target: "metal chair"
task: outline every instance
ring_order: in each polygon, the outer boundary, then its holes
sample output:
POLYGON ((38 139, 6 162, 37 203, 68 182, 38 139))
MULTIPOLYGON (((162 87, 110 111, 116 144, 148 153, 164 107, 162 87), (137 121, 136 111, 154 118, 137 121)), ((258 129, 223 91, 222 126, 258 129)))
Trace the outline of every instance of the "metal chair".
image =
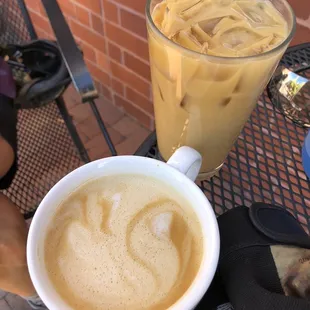
MULTIPOLYGON (((19 110, 17 130, 18 134, 18 171, 11 186, 3 192, 17 205, 25 218, 30 218, 34 213, 39 203, 54 184, 65 175, 81 165, 90 161, 86 150, 83 145, 65 105, 64 99, 61 95, 53 103, 40 108, 28 110, 19 110)), ((84 103, 89 103, 110 149, 112 155, 116 155, 116 151, 103 121, 95 104, 95 99, 98 95, 91 77, 87 69, 82 55, 75 42, 57 2, 42 0, 49 18, 72 80, 84 103)), ((0 44, 17 43, 24 43, 38 38, 23 0, 0 0, 0 44)))

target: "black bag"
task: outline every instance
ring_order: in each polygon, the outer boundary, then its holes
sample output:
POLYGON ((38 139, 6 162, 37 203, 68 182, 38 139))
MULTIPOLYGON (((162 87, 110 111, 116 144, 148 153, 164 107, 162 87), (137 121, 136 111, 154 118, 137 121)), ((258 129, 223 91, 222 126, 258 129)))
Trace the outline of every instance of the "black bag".
POLYGON ((237 310, 310 310, 310 239, 298 222, 290 213, 283 208, 256 202, 249 208, 241 206, 233 209, 222 215, 218 219, 221 241, 221 247, 220 258, 217 272, 210 288, 196 309, 237 310))

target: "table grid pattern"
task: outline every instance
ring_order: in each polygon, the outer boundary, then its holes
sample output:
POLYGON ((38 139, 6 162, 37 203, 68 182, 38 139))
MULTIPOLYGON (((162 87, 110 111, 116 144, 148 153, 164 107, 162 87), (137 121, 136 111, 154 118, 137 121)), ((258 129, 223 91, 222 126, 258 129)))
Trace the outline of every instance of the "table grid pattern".
POLYGON ((28 218, 34 213, 38 205, 47 193, 62 177, 83 164, 62 117, 56 104, 49 105, 38 109, 26 110, 19 110, 17 130, 18 134, 18 169, 12 184, 9 189, 4 192, 18 207, 23 214, 28 218))
MULTIPOLYGON (((18 117, 17 131, 18 141, 18 170, 11 186, 4 192, 17 206, 25 218, 30 218, 34 213, 38 205, 49 190, 59 179, 84 163, 81 159, 78 151, 74 143, 68 130, 68 120, 62 114, 66 113, 63 103, 53 103, 41 108, 26 110, 18 110, 18 117)), ((36 37, 31 22, 27 17, 29 17, 25 8, 25 4, 23 0, 0 0, 0 46, 8 44, 22 44, 30 41, 36 37)))
POLYGON ((0 0, 0 45, 5 45, 9 43, 20 44, 24 43, 32 39, 30 35, 18 2, 18 0, 0 0))
MULTIPOLYGON (((256 108, 253 112, 243 131, 236 142, 223 167, 218 174, 210 180, 197 182, 210 201, 217 216, 238 205, 250 206, 254 202, 263 202, 276 204, 287 208, 300 222, 309 234, 310 224, 310 183, 304 172, 301 157, 301 149, 307 130, 297 126, 285 117, 273 106, 266 91, 261 97, 256 108)), ((309 65, 310 61, 310 45, 306 44, 288 50, 282 60, 282 64, 290 68, 296 68, 309 65)), ((156 137, 154 133, 139 149, 136 154, 155 158, 159 158, 156 142, 156 137)))

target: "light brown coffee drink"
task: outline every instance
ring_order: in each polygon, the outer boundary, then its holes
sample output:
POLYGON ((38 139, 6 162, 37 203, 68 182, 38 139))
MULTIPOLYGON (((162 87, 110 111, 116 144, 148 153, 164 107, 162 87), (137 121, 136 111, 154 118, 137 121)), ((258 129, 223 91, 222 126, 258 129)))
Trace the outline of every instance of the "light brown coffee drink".
POLYGON ((159 151, 164 160, 168 160, 175 150, 184 145, 189 146, 200 152, 203 158, 201 173, 202 178, 213 176, 220 168, 258 101, 259 97, 274 71, 289 42, 287 39, 290 35, 293 22, 286 0, 148 0, 147 17, 149 45, 157 139, 159 151))
POLYGON ((49 227, 45 243, 44 260, 49 277, 59 295, 73 309, 101 310, 130 309, 167 309, 183 296, 195 279, 201 264, 203 253, 203 238, 201 225, 190 205, 180 194, 166 184, 153 178, 137 175, 120 175, 104 177, 91 181, 79 188, 61 203, 49 227))

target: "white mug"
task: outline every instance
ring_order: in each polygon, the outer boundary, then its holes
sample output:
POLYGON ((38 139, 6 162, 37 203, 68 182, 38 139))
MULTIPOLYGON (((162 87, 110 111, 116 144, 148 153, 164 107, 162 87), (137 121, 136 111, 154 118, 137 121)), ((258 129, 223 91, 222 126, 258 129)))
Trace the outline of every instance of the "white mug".
POLYGON ((201 155, 193 149, 188 147, 180 147, 166 163, 149 158, 134 156, 120 156, 101 159, 87 164, 73 171, 63 178, 53 187, 42 201, 33 219, 28 236, 27 249, 27 258, 30 275, 39 296, 50 310, 67 310, 71 309, 59 296, 48 277, 44 262, 44 244, 48 226, 52 219, 58 206, 70 193, 89 180, 100 177, 121 174, 139 174, 155 178, 177 190, 181 195, 189 201, 201 224, 203 235, 203 246, 204 250, 201 265, 196 277, 187 291, 169 310, 189 310, 195 308, 207 290, 215 274, 219 256, 219 232, 215 215, 209 202, 203 193, 194 182, 199 172, 201 164, 201 155))

